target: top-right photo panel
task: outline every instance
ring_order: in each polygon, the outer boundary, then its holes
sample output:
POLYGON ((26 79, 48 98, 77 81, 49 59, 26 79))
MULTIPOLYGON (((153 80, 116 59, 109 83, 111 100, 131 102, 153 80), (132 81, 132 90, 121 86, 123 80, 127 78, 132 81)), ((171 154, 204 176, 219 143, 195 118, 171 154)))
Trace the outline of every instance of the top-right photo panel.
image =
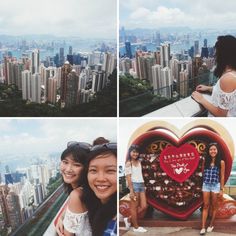
POLYGON ((236 112, 236 14, 236 1, 232 0, 223 1, 218 0, 120 0, 119 22, 119 117, 203 117, 207 116, 220 117, 236 117, 236 112))

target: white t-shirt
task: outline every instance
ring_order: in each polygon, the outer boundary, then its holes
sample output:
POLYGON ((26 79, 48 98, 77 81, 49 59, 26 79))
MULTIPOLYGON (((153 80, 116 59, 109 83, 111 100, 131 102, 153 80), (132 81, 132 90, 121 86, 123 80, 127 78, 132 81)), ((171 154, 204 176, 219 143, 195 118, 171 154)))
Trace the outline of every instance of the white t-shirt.
MULTIPOLYGON (((236 117, 236 90, 233 91, 229 93, 223 91, 220 86, 220 79, 219 79, 216 84, 213 88, 212 93, 212 104, 217 107, 220 107, 221 109, 228 110, 227 115, 227 117, 236 117)), ((231 72, 227 72, 229 73, 234 77, 236 77, 236 74, 231 72)), ((214 116, 210 113, 207 115, 210 117, 214 116)))
POLYGON ((65 214, 64 221, 63 219, 63 224, 65 228, 68 232, 73 233, 77 236, 82 236, 80 235, 87 236, 92 236, 92 233, 91 228, 89 222, 88 213, 87 211, 82 213, 74 213, 70 211, 68 207, 67 208, 65 214))

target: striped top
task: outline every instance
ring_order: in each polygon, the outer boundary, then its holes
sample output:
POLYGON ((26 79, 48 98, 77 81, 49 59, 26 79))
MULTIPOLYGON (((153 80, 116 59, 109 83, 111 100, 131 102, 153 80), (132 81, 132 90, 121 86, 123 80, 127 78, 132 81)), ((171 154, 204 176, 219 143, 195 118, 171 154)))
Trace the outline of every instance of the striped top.
POLYGON ((207 184, 215 184, 220 182, 219 179, 219 168, 216 166, 212 166, 214 167, 210 167, 204 170, 203 182, 207 184))

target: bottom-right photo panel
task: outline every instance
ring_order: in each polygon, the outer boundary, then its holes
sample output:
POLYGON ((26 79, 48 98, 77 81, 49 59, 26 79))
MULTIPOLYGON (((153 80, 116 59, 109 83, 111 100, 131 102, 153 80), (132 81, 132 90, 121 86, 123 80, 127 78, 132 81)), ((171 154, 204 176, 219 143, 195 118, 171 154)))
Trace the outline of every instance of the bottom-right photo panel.
POLYGON ((204 118, 158 119, 119 118, 119 235, 173 235, 177 236, 192 235, 203 235, 207 234, 223 236, 236 234, 236 160, 235 156, 236 134, 235 118, 218 118, 212 119, 204 118))

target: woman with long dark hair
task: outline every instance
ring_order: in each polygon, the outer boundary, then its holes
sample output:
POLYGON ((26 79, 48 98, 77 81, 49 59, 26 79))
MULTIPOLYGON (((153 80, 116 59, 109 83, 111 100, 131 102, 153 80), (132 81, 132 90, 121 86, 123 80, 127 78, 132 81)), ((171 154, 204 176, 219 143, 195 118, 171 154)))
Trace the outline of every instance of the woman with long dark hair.
POLYGON ((202 188, 203 196, 203 200, 202 223, 202 228, 199 235, 203 235, 207 232, 212 232, 214 226, 215 214, 216 216, 217 199, 218 195, 224 196, 223 195, 224 182, 225 168, 225 163, 221 158, 221 156, 218 145, 217 143, 210 143, 208 147, 207 154, 204 160, 203 167, 204 165, 203 176, 203 184, 202 188), (210 208, 212 211, 212 213, 210 222, 209 226, 206 231, 206 223, 209 211, 210 208))
POLYGON ((131 223, 133 226, 133 230, 134 232, 143 233, 147 232, 147 230, 139 225, 138 222, 138 216, 141 212, 145 212, 147 208, 147 202, 145 190, 144 179, 143 179, 141 163, 139 159, 139 152, 140 154, 139 146, 135 144, 131 145, 128 151, 128 154, 125 167, 125 172, 126 178, 130 192, 130 208, 131 216, 127 218, 124 218, 124 221, 126 229, 130 229, 131 223))
POLYGON ((108 236, 117 234, 117 221, 116 217, 117 213, 117 143, 109 143, 97 142, 103 144, 96 145, 92 147, 90 152, 86 166, 86 181, 84 185, 84 191, 83 200, 88 210, 89 221, 91 226, 93 236, 108 236))
POLYGON ((236 38, 230 35, 225 36, 219 36, 215 45, 216 67, 214 73, 219 79, 215 86, 197 85, 196 90, 192 94, 192 98, 199 103, 209 111, 209 116, 224 117, 236 117, 236 38), (212 95, 212 102, 210 102, 202 96, 201 92, 210 92, 212 95))
POLYGON ((87 143, 79 142, 69 142, 66 149, 63 152, 61 156, 61 161, 60 168, 63 181, 65 188, 69 195, 69 198, 67 203, 66 208, 60 218, 56 227, 57 232, 59 236, 71 236, 78 235, 91 236, 92 234, 90 224, 89 225, 88 212, 86 206, 82 200, 83 196, 83 187, 85 180, 84 169, 85 171, 85 165, 87 160, 91 145, 87 143))

